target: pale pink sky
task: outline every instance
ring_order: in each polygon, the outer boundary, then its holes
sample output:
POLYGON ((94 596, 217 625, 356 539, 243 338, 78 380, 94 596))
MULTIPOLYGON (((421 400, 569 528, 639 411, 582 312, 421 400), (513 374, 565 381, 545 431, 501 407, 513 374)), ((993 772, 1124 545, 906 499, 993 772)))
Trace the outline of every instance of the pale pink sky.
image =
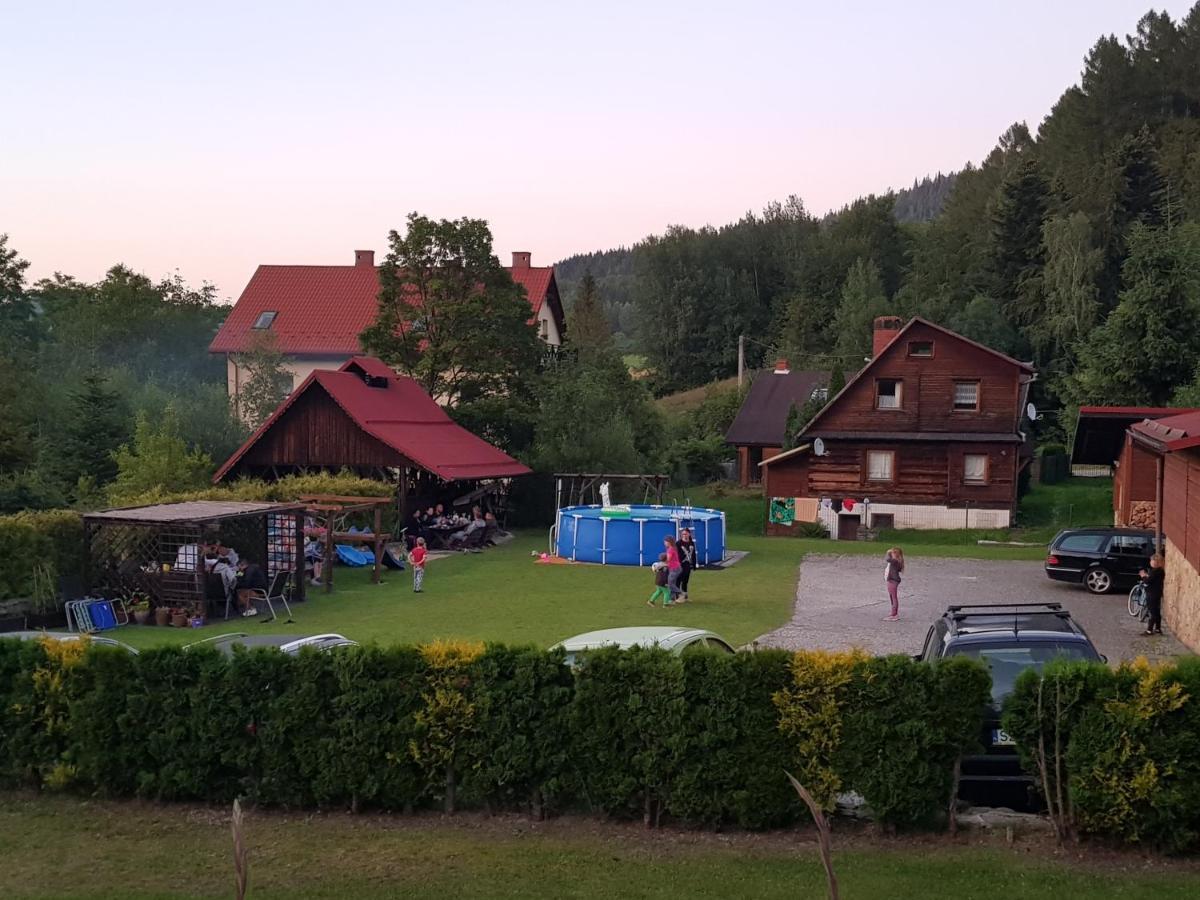
MULTIPOLYGON (((1144 0, 1012 0, 1003 4, 951 2, 692 2, 359 4, 207 2, 183 11, 163 2, 86 4, 44 1, 7 5, 0 30, 0 82, 8 88, 0 123, 0 230, 30 263, 31 280, 59 271, 92 281, 118 261, 156 278, 176 270, 189 282, 212 281, 223 297, 235 299, 258 263, 351 263, 354 248, 385 250, 387 232, 414 210, 436 217, 479 216, 491 222, 501 260, 524 248, 542 265, 575 252, 629 244, 670 224, 722 224, 795 192, 816 212, 984 157, 1009 123, 1025 119, 1034 129, 1067 85, 1077 81, 1084 54, 1102 33, 1129 34, 1148 7, 1144 0)), ((1157 4, 1179 19, 1190 2, 1157 4)))

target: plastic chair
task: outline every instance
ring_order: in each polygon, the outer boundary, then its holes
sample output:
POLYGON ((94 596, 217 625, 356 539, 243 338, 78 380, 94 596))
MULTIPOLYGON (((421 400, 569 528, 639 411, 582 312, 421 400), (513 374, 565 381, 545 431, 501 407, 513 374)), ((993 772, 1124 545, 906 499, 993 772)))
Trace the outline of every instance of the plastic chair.
POLYGON ((279 571, 273 576, 268 589, 252 589, 248 592, 252 603, 259 599, 266 603, 271 614, 270 618, 263 620, 263 624, 277 620, 277 615, 274 608, 273 601, 277 600, 282 602, 287 612, 288 617, 285 623, 293 623, 294 621, 287 597, 292 572, 286 571, 279 571))

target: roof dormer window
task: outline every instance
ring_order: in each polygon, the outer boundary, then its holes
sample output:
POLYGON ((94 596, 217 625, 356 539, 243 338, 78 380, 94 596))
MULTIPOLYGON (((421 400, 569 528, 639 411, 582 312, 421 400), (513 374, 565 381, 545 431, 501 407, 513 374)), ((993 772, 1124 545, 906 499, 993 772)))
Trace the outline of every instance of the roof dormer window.
POLYGON ((929 340, 917 340, 908 342, 908 356, 919 358, 932 358, 934 354, 934 348, 933 341, 929 340))
POLYGON ((259 314, 252 327, 256 330, 265 330, 270 328, 274 321, 277 315, 277 311, 264 311, 259 314))

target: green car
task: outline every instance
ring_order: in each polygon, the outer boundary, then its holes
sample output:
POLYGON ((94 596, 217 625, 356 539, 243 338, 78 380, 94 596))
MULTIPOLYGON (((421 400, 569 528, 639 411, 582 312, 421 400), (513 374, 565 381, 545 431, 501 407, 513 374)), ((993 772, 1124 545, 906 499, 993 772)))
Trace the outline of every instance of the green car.
POLYGON ((723 653, 735 653, 734 649, 725 639, 710 631, 672 626, 642 626, 599 630, 585 633, 569 638, 554 645, 551 649, 564 649, 567 664, 574 666, 577 654, 584 651, 613 646, 626 649, 636 646, 648 647, 657 646, 677 655, 687 651, 705 650, 723 653))

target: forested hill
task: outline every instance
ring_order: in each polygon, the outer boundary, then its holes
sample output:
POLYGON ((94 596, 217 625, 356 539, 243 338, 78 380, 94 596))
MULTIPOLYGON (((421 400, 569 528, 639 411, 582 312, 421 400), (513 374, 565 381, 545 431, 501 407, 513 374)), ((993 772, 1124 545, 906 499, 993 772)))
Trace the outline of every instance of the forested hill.
MULTIPOLYGON (((577 254, 555 263, 556 278, 568 312, 576 299, 579 283, 585 272, 590 271, 596 279, 603 306, 619 344, 628 350, 636 346, 636 329, 634 311, 634 249, 622 247, 611 250, 577 254)), ((928 222, 940 213, 954 185, 958 173, 938 174, 914 180, 912 186, 894 193, 894 208, 896 219, 902 223, 928 222)), ((830 214, 827 218, 835 218, 845 212, 845 209, 830 214)))
MULTIPOLYGON (((1146 13, 1128 38, 1102 37, 1085 57, 1080 81, 1065 90, 1034 132, 1022 122, 1007 127, 983 162, 920 184, 910 194, 862 198, 831 218, 817 219, 794 197, 720 228, 671 228, 626 250, 601 255, 622 311, 616 322, 647 356, 660 392, 692 387, 734 372, 738 334, 749 336, 757 353, 786 352, 795 364, 855 366, 869 346, 870 320, 879 313, 919 314, 1037 364, 1039 403, 1052 409, 1084 403, 1153 404, 1200 399, 1200 384, 1193 383, 1200 350, 1200 111, 1200 8, 1198 4, 1178 23, 1165 13, 1146 13), (935 213, 941 189, 950 190, 939 213, 935 213)), ((562 287, 570 296, 574 273, 568 265, 562 287)))

